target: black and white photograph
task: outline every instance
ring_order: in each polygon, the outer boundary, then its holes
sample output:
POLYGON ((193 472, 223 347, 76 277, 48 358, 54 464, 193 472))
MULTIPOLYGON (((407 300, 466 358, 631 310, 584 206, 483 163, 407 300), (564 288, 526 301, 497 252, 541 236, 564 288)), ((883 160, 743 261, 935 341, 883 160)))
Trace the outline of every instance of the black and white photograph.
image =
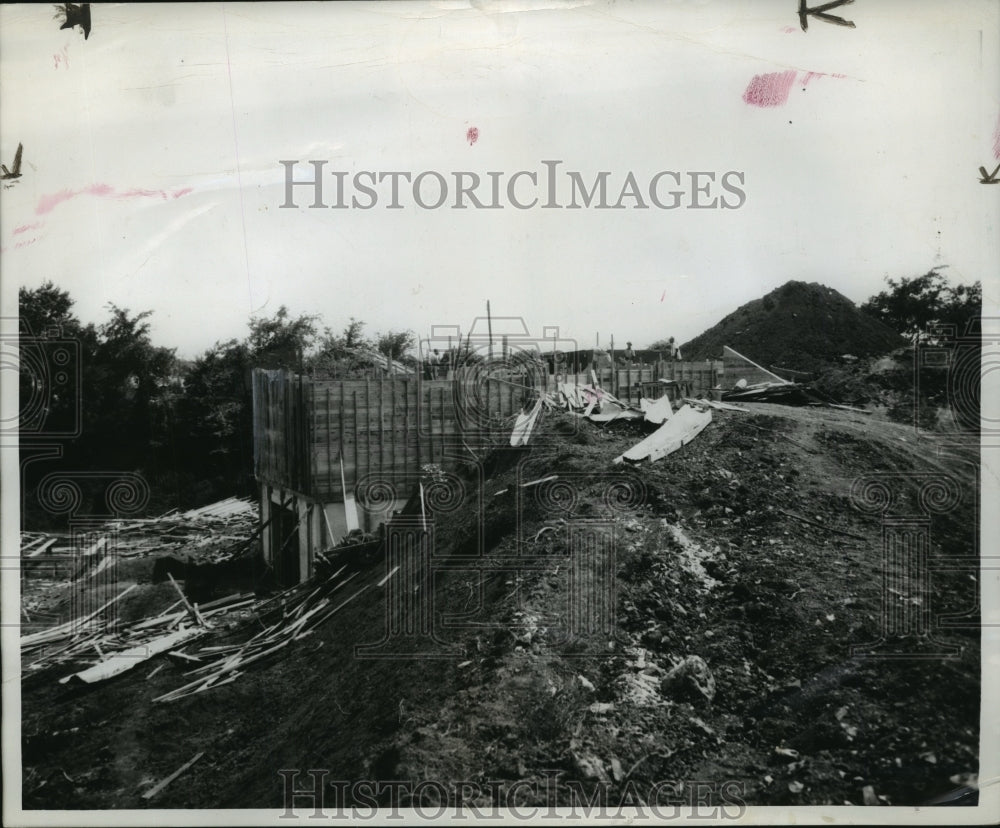
POLYGON ((3 824, 14 826, 380 824, 996 824, 1000 817, 998 454, 1000 442, 1000 3, 995 0, 405 0, 394 2, 0 4, 0 522, 3 692, 3 824))

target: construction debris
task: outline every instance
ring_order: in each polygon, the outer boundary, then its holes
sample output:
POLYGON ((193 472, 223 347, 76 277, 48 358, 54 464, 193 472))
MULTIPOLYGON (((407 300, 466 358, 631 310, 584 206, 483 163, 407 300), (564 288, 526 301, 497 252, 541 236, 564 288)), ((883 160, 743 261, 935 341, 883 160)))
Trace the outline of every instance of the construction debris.
POLYGON ((596 423, 607 423, 619 420, 632 420, 643 419, 645 409, 637 408, 616 398, 613 394, 595 384, 581 385, 561 383, 556 390, 541 399, 549 408, 562 409, 586 418, 596 423))
POLYGON ((646 421, 659 425, 671 417, 673 413, 673 409, 669 397, 664 396, 656 400, 649 400, 643 397, 640 401, 640 408, 644 413, 646 421))
POLYGON ((48 566, 53 568, 70 558, 82 568, 109 566, 108 557, 124 558, 166 554, 180 551, 206 562, 223 560, 244 553, 259 532, 257 503, 249 498, 230 498, 203 507, 182 512, 172 511, 158 517, 110 521, 98 530, 96 540, 82 550, 72 536, 64 534, 21 533, 22 558, 30 559, 28 572, 48 566))
POLYGON ((798 406, 824 406, 839 405, 834 400, 811 385, 788 382, 768 382, 736 388, 723 394, 723 400, 746 402, 762 402, 798 406))
POLYGON ((187 628, 127 649, 119 651, 96 665, 61 679, 59 683, 66 683, 73 680, 88 684, 95 683, 118 675, 159 654, 172 649, 183 643, 203 634, 205 631, 194 628, 187 628))
POLYGON ((715 400, 703 399, 697 399, 685 398, 684 402, 692 405, 720 410, 736 411, 747 413, 751 410, 742 406, 734 405, 715 400))
POLYGON ((543 404, 542 398, 539 398, 534 405, 529 411, 523 411, 518 414, 510 440, 510 445, 513 447, 527 445, 543 404))
POLYGON ((114 613, 107 612, 112 605, 138 586, 133 584, 93 613, 46 630, 21 637, 21 655, 27 662, 22 669, 26 672, 39 670, 59 664, 71 664, 92 659, 96 651, 99 662, 60 679, 60 684, 74 680, 84 683, 94 683, 117 675, 159 654, 173 649, 211 630, 206 618, 247 608, 255 599, 242 594, 235 594, 205 605, 205 612, 199 612, 202 625, 187 627, 182 624, 190 615, 188 608, 173 612, 180 602, 159 615, 142 619, 119 629, 113 629, 114 613), (177 627, 176 631, 165 635, 161 630, 177 627))
POLYGON ((626 460, 635 464, 646 460, 653 462, 676 451, 696 437, 713 420, 710 411, 700 411, 691 406, 685 405, 678 411, 657 430, 628 451, 613 460, 614 463, 619 464, 626 460))
POLYGON ((143 799, 150 799, 161 791, 197 762, 204 754, 204 752, 199 752, 190 760, 147 792, 143 794, 143 799))
POLYGON ((203 648, 197 655, 212 656, 215 660, 189 671, 186 675, 198 675, 197 679, 155 698, 156 702, 172 701, 232 682, 244 672, 247 667, 276 653, 294 641, 302 639, 365 591, 368 587, 363 587, 332 607, 334 593, 351 580, 357 573, 341 578, 344 566, 317 585, 311 582, 300 584, 256 605, 253 612, 262 619, 280 613, 277 619, 242 645, 203 648))

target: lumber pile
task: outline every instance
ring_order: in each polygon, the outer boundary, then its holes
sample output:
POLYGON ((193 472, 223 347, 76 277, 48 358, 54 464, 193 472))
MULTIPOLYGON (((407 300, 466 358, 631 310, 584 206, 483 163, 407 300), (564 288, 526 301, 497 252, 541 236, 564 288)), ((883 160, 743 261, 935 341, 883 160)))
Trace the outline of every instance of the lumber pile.
MULTIPOLYGON (((20 640, 23 673, 31 673, 59 665, 68 670, 59 683, 93 684, 110 679, 158 656, 165 656, 184 669, 193 680, 154 699, 161 702, 177 699, 234 681, 252 665, 273 656, 296 640, 304 638, 368 588, 364 587, 345 597, 341 589, 358 574, 345 575, 345 566, 319 580, 298 584, 265 599, 250 593, 236 593, 201 605, 192 601, 169 572, 169 579, 179 599, 164 610, 124 625, 117 623, 120 615, 115 604, 139 586, 130 584, 93 611, 60 624, 23 635, 20 640), (252 618, 256 627, 251 637, 241 643, 203 646, 195 652, 189 646, 221 628, 231 629, 252 618)), ((120 533, 117 544, 111 543, 111 528, 85 550, 97 561, 109 561, 125 547, 140 555, 161 531, 180 544, 223 538, 230 557, 240 554, 256 536, 256 506, 248 501, 233 499, 199 509, 129 522, 114 528, 120 533)), ((58 540, 37 532, 21 537, 28 551, 52 547, 58 540)))
POLYGON ((126 557, 152 554, 167 554, 180 551, 210 561, 222 560, 241 551, 242 543, 253 536, 257 523, 257 504, 250 499, 230 498, 207 506, 183 512, 172 511, 158 517, 131 519, 107 524, 107 531, 115 533, 117 554, 126 557))
POLYGON ((343 599, 341 589, 358 574, 343 576, 344 566, 317 585, 311 582, 297 585, 255 606, 254 612, 262 621, 271 620, 261 631, 242 644, 204 647, 193 655, 200 660, 211 659, 208 663, 194 668, 184 675, 197 677, 178 688, 156 697, 155 702, 172 701, 233 682, 251 666, 275 655, 290 644, 307 636, 368 588, 364 586, 343 599))
POLYGON ((117 675, 158 654, 172 649, 210 631, 215 624, 210 619, 249 608, 256 600, 252 594, 234 594, 199 607, 188 604, 184 597, 162 613, 139 620, 118 629, 112 622, 117 616, 112 610, 113 605, 138 586, 133 583, 92 613, 50 628, 20 637, 20 647, 24 673, 32 672, 59 664, 93 663, 61 679, 62 683, 72 680, 93 683, 117 675))
POLYGON ((35 577, 46 576, 55 580, 73 579, 85 574, 96 575, 112 566, 117 559, 181 553, 198 563, 216 563, 242 555, 248 550, 259 531, 257 503, 250 499, 230 498, 207 506, 182 512, 172 511, 157 517, 110 521, 85 537, 37 532, 21 532, 21 558, 23 572, 35 577))

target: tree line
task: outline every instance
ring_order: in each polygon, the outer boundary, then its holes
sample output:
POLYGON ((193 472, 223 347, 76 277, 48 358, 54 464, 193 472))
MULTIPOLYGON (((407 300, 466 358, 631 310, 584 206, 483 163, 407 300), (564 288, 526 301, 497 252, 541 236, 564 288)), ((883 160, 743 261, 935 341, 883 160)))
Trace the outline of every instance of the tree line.
MULTIPOLYGON (((19 289, 20 410, 23 514, 25 527, 51 528, 55 518, 39 505, 37 485, 54 467, 69 472, 134 472, 142 475, 152 490, 149 513, 196 506, 229 496, 254 494, 251 373, 254 367, 291 370, 316 376, 361 377, 386 358, 413 366, 414 333, 394 330, 367 337, 365 323, 352 317, 341 332, 324 326, 319 315, 292 315, 284 305, 271 316, 251 316, 246 337, 217 343, 193 360, 179 359, 174 349, 154 345, 150 335, 150 311, 134 312, 110 303, 106 322, 83 324, 73 312, 74 299, 50 281, 36 289, 19 289), (61 447, 59 457, 43 462, 27 462, 37 446, 55 442, 61 447)), ((952 286, 937 268, 915 278, 887 279, 888 287, 860 307, 913 341, 970 341, 977 333, 982 301, 981 283, 952 286)), ((671 338, 652 347, 673 346, 671 338)))
MULTIPOLYGON (((23 515, 25 527, 54 528, 66 519, 49 514, 39 502, 38 483, 56 468, 70 473, 131 472, 141 474, 152 490, 148 510, 152 515, 173 508, 188 508, 235 495, 246 496, 255 493, 252 462, 252 369, 258 367, 345 378, 364 375, 386 358, 412 366, 413 332, 392 330, 367 337, 364 322, 353 318, 339 333, 324 326, 319 315, 294 315, 283 305, 273 315, 250 317, 247 336, 216 343, 192 361, 178 358, 174 349, 154 345, 150 333, 150 310, 136 313, 109 303, 107 322, 83 324, 73 312, 74 299, 50 281, 37 288, 19 290, 20 411, 23 515), (27 462, 39 446, 58 444, 62 455, 50 462, 27 462)), ((82 474, 77 479, 86 497, 101 498, 100 487, 82 474)))

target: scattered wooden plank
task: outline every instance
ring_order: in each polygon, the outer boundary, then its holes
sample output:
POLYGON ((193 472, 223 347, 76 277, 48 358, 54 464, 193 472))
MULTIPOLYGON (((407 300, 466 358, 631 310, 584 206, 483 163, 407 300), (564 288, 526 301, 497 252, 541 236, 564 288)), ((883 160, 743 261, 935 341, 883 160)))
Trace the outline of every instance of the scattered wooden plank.
POLYGON ((519 485, 521 488, 525 488, 534 486, 545 482, 549 482, 558 479, 558 475, 553 474, 542 478, 525 483, 519 485))
POLYGON ((180 650, 176 650, 167 653, 168 658, 172 658, 177 660, 181 663, 189 663, 202 664, 203 660, 199 657, 188 654, 180 650))
POLYGON ((102 681, 127 671, 139 664, 158 654, 174 648, 183 642, 202 634, 203 630, 188 628, 115 653, 100 663, 59 680, 61 684, 73 680, 89 684, 102 681))
POLYGON ((164 614, 156 617, 142 620, 132 625, 130 629, 134 631, 143 630, 162 625, 169 625, 175 623, 188 615, 187 609, 183 609, 178 612, 171 615, 164 614))
POLYGON ((172 574, 168 572, 168 578, 180 596, 181 600, 188 611, 197 623, 204 625, 204 619, 201 618, 195 607, 191 605, 180 586, 177 583, 172 574))
POLYGON ((192 606, 197 619, 199 623, 203 626, 208 626, 206 621, 204 617, 201 613, 197 602, 194 602, 192 606))
MULTIPOLYGON (((27 557, 32 558, 36 557, 44 553, 45 551, 56 543, 57 538, 50 538, 49 540, 44 542, 41 546, 33 549, 27 557)), ((23 556, 23 549, 22 554, 23 556)))
POLYGON ((390 578, 401 566, 397 565, 384 576, 376 585, 378 587, 382 587, 390 578))
POLYGON ((750 409, 725 402, 706 399, 697 399, 685 398, 685 402, 696 405, 709 407, 715 409, 737 411, 746 413, 750 413, 750 409))
POLYGON ((870 415, 874 412, 870 410, 841 404, 828 403, 829 407, 844 410, 870 415))
POLYGON ((226 606, 230 602, 236 602, 255 598, 254 592, 246 593, 234 593, 228 596, 210 601, 201 605, 200 609, 204 614, 204 611, 218 607, 226 606))
POLYGON ((98 615, 139 585, 133 584, 120 593, 93 612, 78 619, 74 619, 56 627, 21 637, 20 644, 22 651, 38 643, 44 643, 77 633, 85 623, 98 615))
POLYGON ((168 786, 172 782, 180 776, 198 761, 204 754, 204 752, 199 752, 190 760, 147 792, 143 794, 143 798, 148 800, 155 796, 168 786))
POLYGON ((82 552, 82 556, 91 556, 97 553, 102 548, 107 546, 107 536, 100 538, 93 544, 82 552))
POLYGON ((254 597, 242 601, 224 606, 218 607, 212 610, 204 611, 204 605, 198 610, 203 618, 207 619, 211 617, 245 607, 255 603, 256 598, 254 597))

